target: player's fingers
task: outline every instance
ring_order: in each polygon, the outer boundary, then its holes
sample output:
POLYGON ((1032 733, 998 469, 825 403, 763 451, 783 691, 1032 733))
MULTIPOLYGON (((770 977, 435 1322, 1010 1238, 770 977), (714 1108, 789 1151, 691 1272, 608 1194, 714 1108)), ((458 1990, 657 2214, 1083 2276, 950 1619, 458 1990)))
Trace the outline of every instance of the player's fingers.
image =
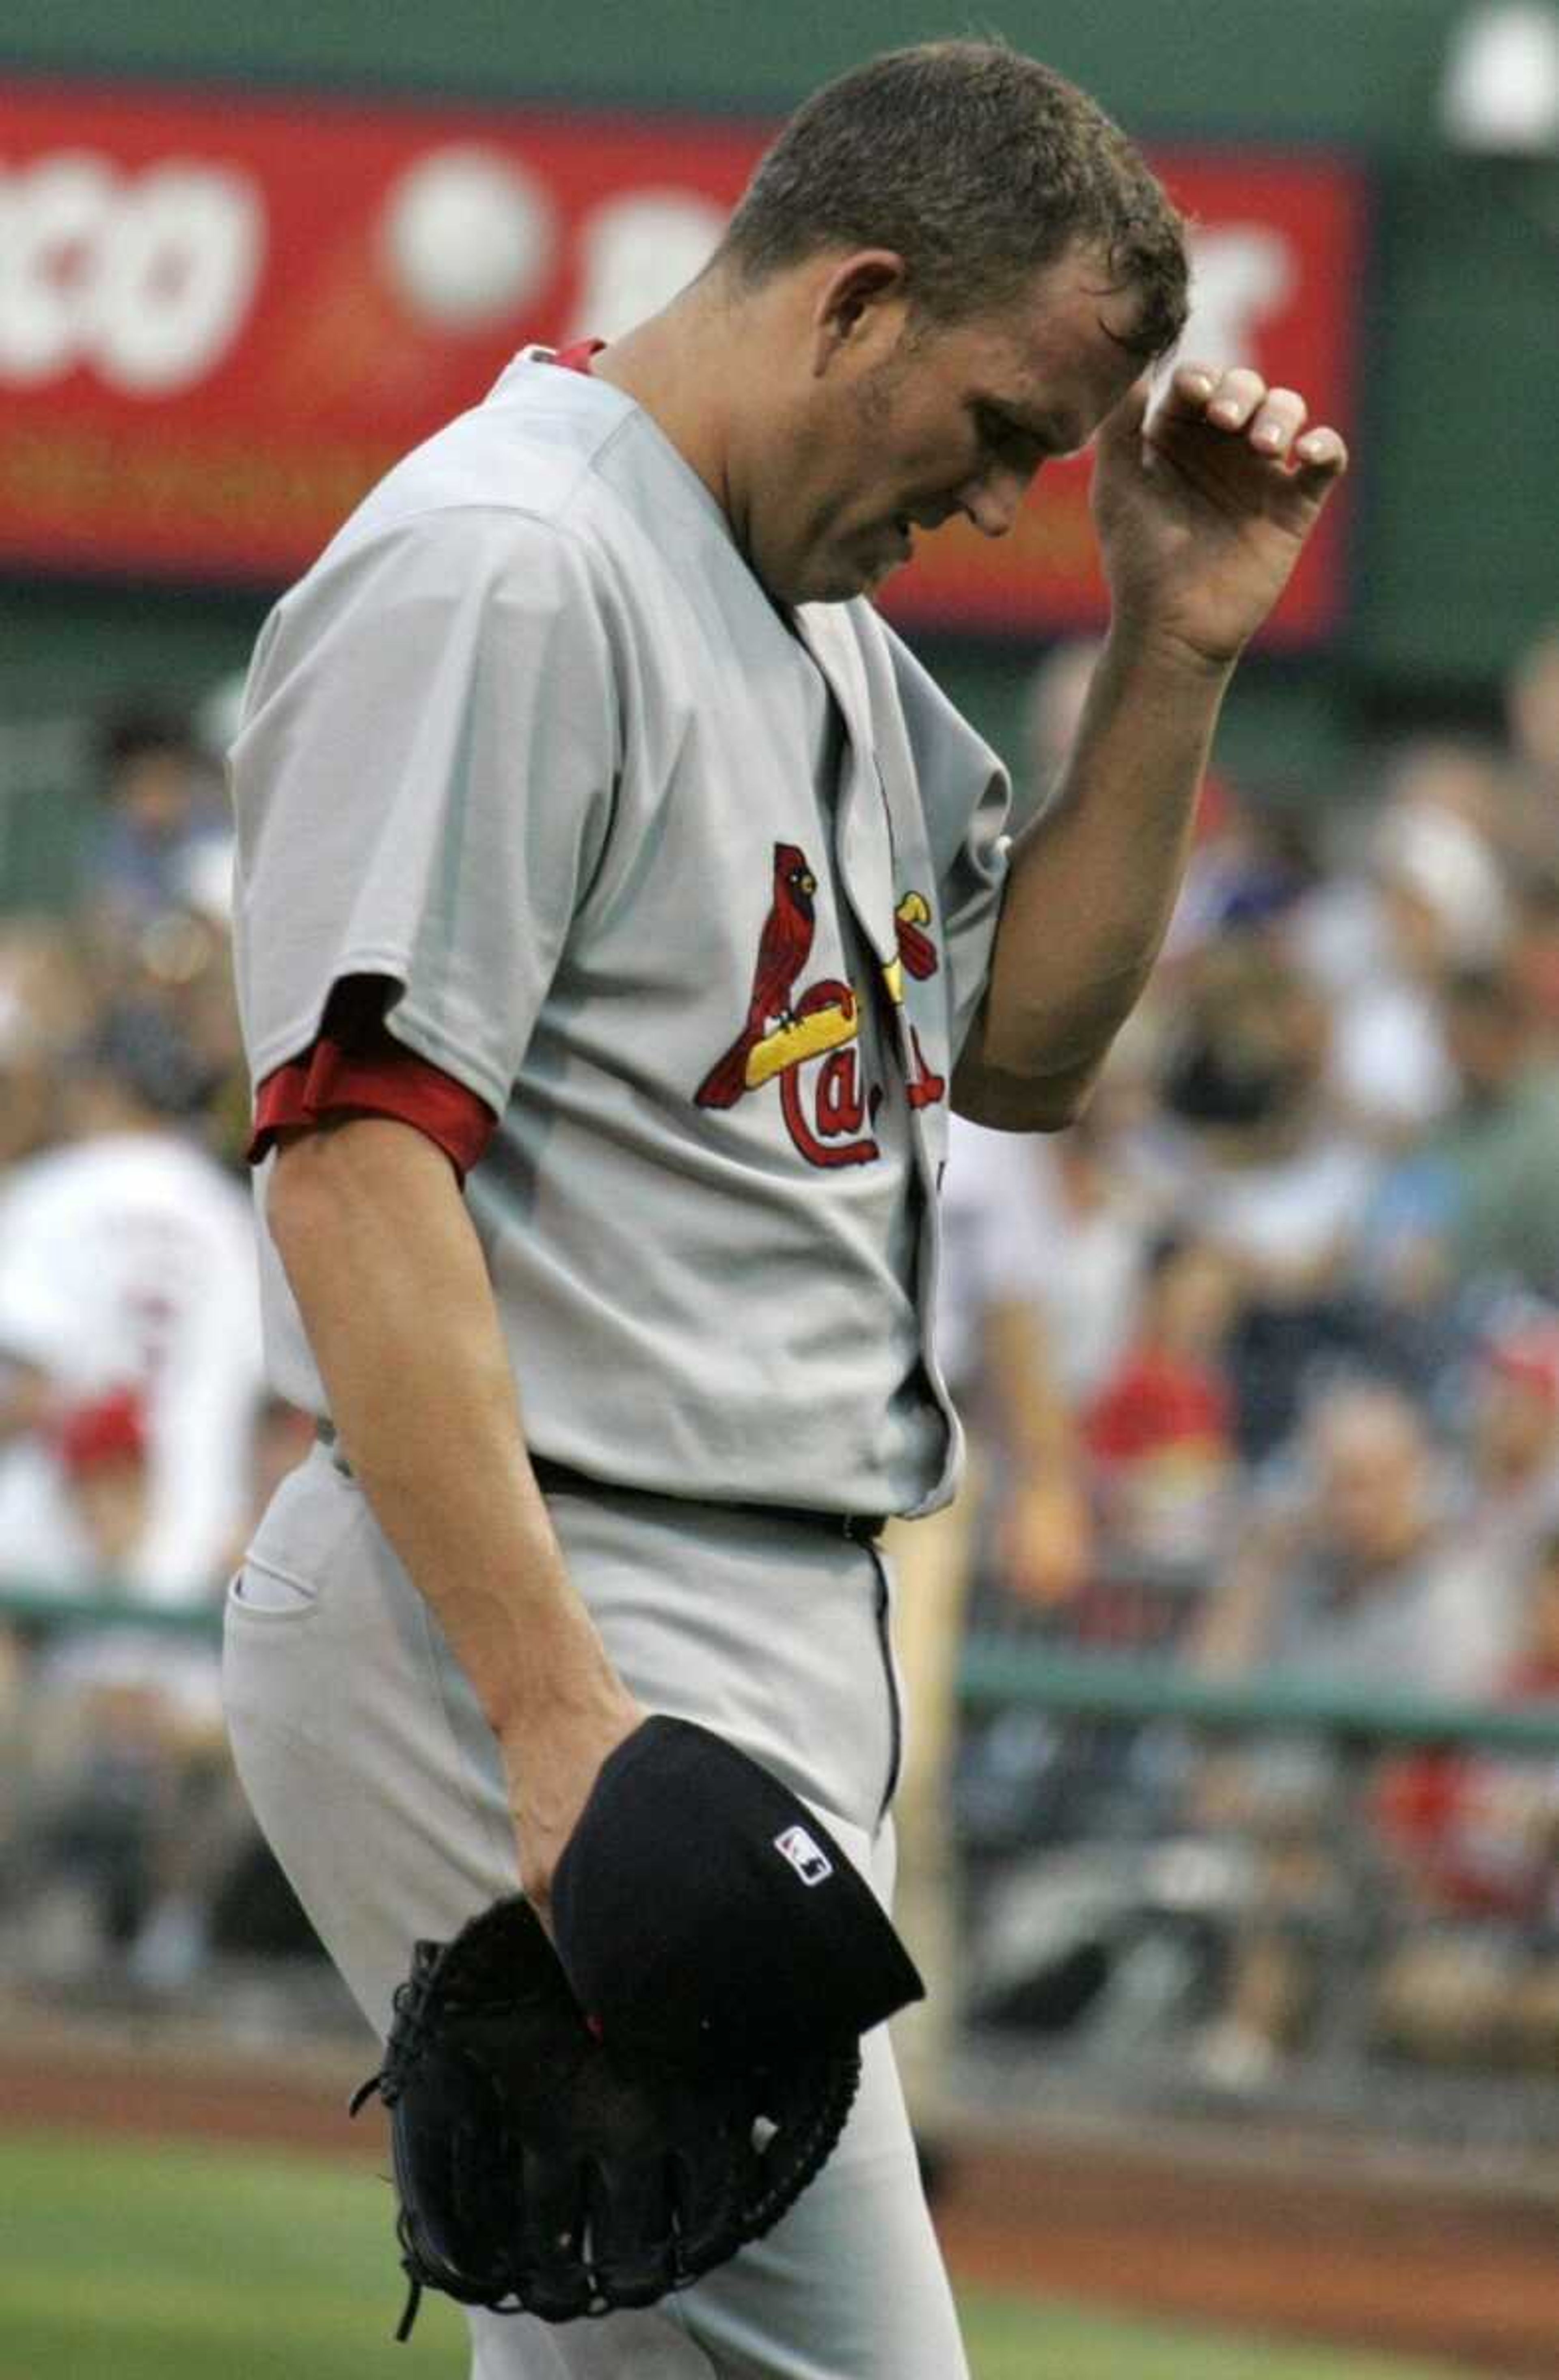
POLYGON ((1319 494, 1343 475, 1349 464, 1346 444, 1339 433, 1328 425, 1314 425, 1296 441, 1291 451, 1297 479, 1308 489, 1319 494))
POLYGON ((1268 392, 1262 377, 1250 368, 1235 367, 1222 372, 1204 407, 1207 419, 1221 430, 1244 430, 1251 422, 1268 392))
POLYGON ((1203 408, 1217 384, 1220 375, 1218 368, 1203 362, 1188 360, 1177 364, 1171 374, 1168 395, 1187 407, 1200 411, 1203 408))
POLYGON ((1182 419, 1204 419, 1222 430, 1243 429, 1252 419, 1267 391, 1262 376, 1248 368, 1224 368, 1199 361, 1188 361, 1175 367, 1163 402, 1166 413, 1182 419))
POLYGON ((1273 459, 1286 460, 1308 419, 1308 408, 1302 396, 1287 388, 1270 388, 1250 420, 1248 434, 1251 446, 1273 459))

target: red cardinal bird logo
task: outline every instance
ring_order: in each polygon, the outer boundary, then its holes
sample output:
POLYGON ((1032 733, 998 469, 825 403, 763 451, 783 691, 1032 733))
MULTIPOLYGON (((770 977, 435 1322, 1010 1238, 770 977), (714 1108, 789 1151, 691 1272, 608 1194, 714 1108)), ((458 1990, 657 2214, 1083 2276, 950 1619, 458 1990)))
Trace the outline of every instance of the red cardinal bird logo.
POLYGON ((788 1024, 794 1021, 790 1000, 793 987, 810 953, 814 936, 816 879, 800 847, 784 843, 774 844, 773 901, 761 937, 746 1021, 737 1039, 710 1070, 694 1097, 700 1107, 725 1109, 735 1105, 747 1088, 747 1061, 772 1018, 788 1024))

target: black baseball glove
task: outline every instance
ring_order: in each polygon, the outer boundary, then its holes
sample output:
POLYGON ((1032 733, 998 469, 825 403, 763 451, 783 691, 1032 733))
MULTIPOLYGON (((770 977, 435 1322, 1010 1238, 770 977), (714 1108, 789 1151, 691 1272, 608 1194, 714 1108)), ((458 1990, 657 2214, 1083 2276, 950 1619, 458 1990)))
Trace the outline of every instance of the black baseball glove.
POLYGON ((355 2094, 353 2114, 376 2092, 390 2111, 402 2264, 411 2289, 396 2338, 408 2337, 424 2287, 441 2289, 462 2302, 559 2322, 650 2303, 694 2280, 770 2228, 820 2169, 837 2141, 860 2078, 856 2041, 739 2074, 615 2052, 587 2023, 535 1912, 519 1895, 495 1902, 446 1944, 418 1943, 409 1978, 398 1987, 384 2067, 355 2094))

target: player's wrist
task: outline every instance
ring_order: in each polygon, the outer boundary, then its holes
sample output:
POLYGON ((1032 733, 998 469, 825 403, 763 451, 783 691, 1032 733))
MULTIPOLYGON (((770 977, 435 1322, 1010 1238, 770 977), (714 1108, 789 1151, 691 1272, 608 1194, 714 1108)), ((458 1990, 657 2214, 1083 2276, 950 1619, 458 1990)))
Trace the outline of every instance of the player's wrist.
POLYGON ((1237 665, 1244 642, 1228 651, 1206 648, 1180 630, 1169 614, 1150 605, 1137 606, 1117 597, 1110 624, 1102 672, 1117 671, 1139 686, 1147 680, 1174 693, 1188 692, 1202 698, 1220 699, 1237 665))
POLYGON ((516 1658, 475 1682, 485 1718, 501 1741, 532 1743, 581 1731, 620 1729, 637 1722, 639 1708, 618 1677, 586 1611, 571 1596, 555 1601, 548 1610, 530 1615, 516 1648, 516 1658))

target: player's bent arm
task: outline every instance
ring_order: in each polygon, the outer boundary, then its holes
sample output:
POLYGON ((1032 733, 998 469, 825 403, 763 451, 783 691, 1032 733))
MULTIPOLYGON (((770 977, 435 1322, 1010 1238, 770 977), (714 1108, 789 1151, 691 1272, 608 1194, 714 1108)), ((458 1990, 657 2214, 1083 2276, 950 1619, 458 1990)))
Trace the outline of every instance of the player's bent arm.
POLYGON ((1143 990, 1163 942, 1188 856, 1196 802, 1231 666, 1195 662, 1147 638, 1115 632, 1100 660, 1074 751, 1056 798, 1015 844, 993 952, 988 992, 955 1075, 954 1104, 973 1121, 1004 1130, 1055 1130, 1073 1121, 1086 1101, 1114 1038, 1143 990))
POLYGON ((543 1902, 552 1869, 605 1755, 643 1716, 616 1676, 566 1570, 527 1456, 515 1384, 480 1246, 448 1159, 412 1125, 364 1114, 286 1136, 269 1189, 268 1223, 298 1303, 346 1453, 383 1529, 437 1616, 504 1753, 527 1891, 543 1902))
POLYGON ((1006 1075, 982 1060, 978 1052, 979 1021, 954 1072, 950 1102, 958 1115, 992 1130, 1030 1133, 1059 1131, 1075 1122, 1082 1112, 1103 1068, 1102 1057, 1083 1066, 1060 1069, 1051 1075, 1025 1077, 1006 1075))

